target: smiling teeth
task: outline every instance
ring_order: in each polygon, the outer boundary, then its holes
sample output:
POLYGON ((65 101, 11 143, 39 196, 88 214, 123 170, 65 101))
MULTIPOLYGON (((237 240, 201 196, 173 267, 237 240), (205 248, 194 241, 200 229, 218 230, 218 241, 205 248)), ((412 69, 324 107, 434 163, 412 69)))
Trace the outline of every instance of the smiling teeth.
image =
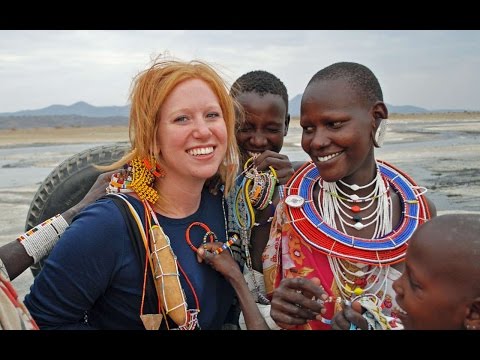
POLYGON ((318 161, 320 162, 324 162, 329 160, 341 154, 341 152, 337 152, 337 153, 332 154, 322 157, 317 157, 318 161))
POLYGON ((213 152, 213 147, 206 147, 204 148, 198 148, 192 149, 188 151, 188 154, 195 156, 201 155, 205 155, 209 154, 213 152))

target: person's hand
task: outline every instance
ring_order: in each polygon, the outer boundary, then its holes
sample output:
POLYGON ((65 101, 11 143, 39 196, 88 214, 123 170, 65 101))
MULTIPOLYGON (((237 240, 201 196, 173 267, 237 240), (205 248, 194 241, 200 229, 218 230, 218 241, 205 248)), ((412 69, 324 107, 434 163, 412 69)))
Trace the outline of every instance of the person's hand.
POLYGON ((221 273, 232 286, 236 293, 240 308, 243 313, 247 329, 252 330, 268 330, 269 327, 260 311, 250 290, 237 262, 233 258, 228 250, 226 249, 219 253, 215 253, 216 250, 221 249, 224 245, 220 242, 214 242, 205 244, 197 249, 197 259, 200 263, 203 262, 210 265, 213 269, 221 273))
POLYGON ((288 329, 298 325, 302 325, 310 320, 314 320, 317 316, 325 313, 326 309, 322 302, 328 299, 328 295, 323 288, 318 278, 307 279, 302 277, 297 278, 286 278, 281 281, 278 288, 274 289, 271 305, 271 317, 280 327, 288 329))
POLYGON ((227 249, 218 254, 213 253, 218 249, 223 247, 223 243, 217 241, 212 243, 208 243, 204 245, 199 247, 197 251, 197 260, 199 263, 204 262, 209 265, 214 269, 219 272, 228 280, 232 277, 242 275, 238 264, 231 255, 229 250, 227 249))
POLYGON ((117 169, 99 175, 94 183, 88 192, 81 201, 71 208, 62 213, 63 217, 69 224, 75 215, 76 216, 83 208, 92 203, 98 199, 106 194, 106 188, 110 182, 112 175, 116 173, 123 172, 123 169, 117 169))
POLYGON ((366 319, 362 315, 363 310, 359 302, 356 301, 351 304, 351 306, 345 305, 343 309, 337 313, 335 315, 332 319, 332 329, 337 330, 350 330, 353 323, 353 325, 357 328, 364 330, 368 330, 368 324, 366 319))
POLYGON ((269 150, 264 150, 258 157, 254 159, 254 163, 258 171, 264 171, 268 170, 269 166, 273 167, 277 174, 278 184, 283 185, 287 183, 287 182, 294 173, 294 169, 287 155, 277 153, 273 151, 269 150))
POLYGON ((84 197, 78 204, 82 208, 95 201, 106 194, 106 187, 110 184, 111 176, 116 173, 122 173, 126 170, 122 169, 116 169, 118 170, 113 170, 99 175, 89 191, 84 197))

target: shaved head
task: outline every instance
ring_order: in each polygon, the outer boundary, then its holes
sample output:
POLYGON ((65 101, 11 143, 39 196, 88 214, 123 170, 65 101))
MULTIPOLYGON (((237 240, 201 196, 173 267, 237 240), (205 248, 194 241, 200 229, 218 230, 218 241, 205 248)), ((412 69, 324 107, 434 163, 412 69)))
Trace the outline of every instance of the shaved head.
POLYGON ((474 290, 476 296, 480 295, 480 216, 473 214, 449 214, 436 217, 422 225, 415 233, 410 242, 408 251, 414 253, 421 253, 424 258, 425 262, 429 264, 429 268, 439 276, 463 283, 465 287, 474 290))

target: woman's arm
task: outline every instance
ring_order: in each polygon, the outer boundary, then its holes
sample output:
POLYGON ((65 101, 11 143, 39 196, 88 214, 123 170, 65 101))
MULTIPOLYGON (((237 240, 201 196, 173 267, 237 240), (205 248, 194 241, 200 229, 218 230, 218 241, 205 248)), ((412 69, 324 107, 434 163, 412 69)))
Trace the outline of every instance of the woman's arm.
POLYGON ((230 283, 236 292, 240 307, 244 315, 246 326, 248 330, 268 330, 269 328, 258 308, 241 271, 238 265, 228 251, 224 251, 219 254, 214 254, 214 252, 217 248, 221 248, 223 244, 219 242, 206 244, 206 249, 202 248, 198 248, 198 258, 199 262, 204 261, 211 266, 217 271, 221 273, 230 283))
POLYGON ((3 263, 10 279, 14 279, 35 262, 44 257, 43 254, 48 254, 72 220, 83 208, 92 203, 105 194, 105 189, 109 182, 112 174, 119 170, 109 172, 100 174, 90 190, 80 202, 71 208, 62 213, 60 217, 48 219, 45 223, 50 222, 42 226, 37 226, 34 234, 28 235, 31 230, 21 235, 15 240, 8 243, 0 248, 0 259, 3 263), (31 246, 26 249, 24 241, 33 241, 36 243, 31 246), (39 253, 38 259, 34 259, 31 255, 35 252, 35 247, 39 253))
POLYGON ((120 260, 125 250, 127 231, 121 215, 115 204, 110 200, 102 200, 84 210, 64 233, 47 260, 44 267, 33 283, 30 293, 25 298, 25 304, 33 317, 41 329, 81 329, 88 328, 88 324, 84 320, 85 315, 109 289, 116 270, 121 264, 120 260))

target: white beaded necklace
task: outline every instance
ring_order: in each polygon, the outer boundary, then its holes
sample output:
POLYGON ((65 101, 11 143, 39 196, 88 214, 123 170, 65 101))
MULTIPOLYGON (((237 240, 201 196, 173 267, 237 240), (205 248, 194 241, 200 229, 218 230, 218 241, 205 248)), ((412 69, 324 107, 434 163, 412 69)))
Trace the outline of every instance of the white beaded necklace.
MULTIPOLYGON (((382 178, 378 170, 373 181, 368 184, 369 186, 374 185, 372 192, 366 196, 361 197, 355 194, 347 194, 341 189, 336 182, 327 182, 322 179, 319 180, 319 185, 322 191, 319 191, 318 198, 318 203, 321 216, 328 225, 338 230, 338 225, 340 225, 343 232, 347 234, 345 226, 360 230, 371 225, 375 224, 375 229, 372 238, 377 238, 386 234, 392 230, 392 204, 389 196, 384 196, 388 194, 389 186, 382 178), (377 199, 377 205, 373 212, 369 215, 364 217, 357 215, 352 216, 346 213, 343 207, 350 209, 354 212, 358 213, 371 207, 377 199), (369 202, 367 206, 361 207, 348 205, 346 201, 352 203, 369 202), (366 224, 360 222, 374 218, 366 224), (346 219, 355 220, 353 225, 346 219), (339 224, 336 223, 336 216, 339 220, 339 224)), ((355 185, 347 185, 351 188, 364 189, 368 186, 359 186, 355 185)))
MULTIPOLYGON (((319 181, 320 190, 318 196, 318 204, 319 212, 326 224, 333 228, 338 229, 338 224, 344 233, 348 234, 344 225, 359 230, 374 224, 375 228, 372 239, 378 238, 392 231, 392 202, 390 196, 388 196, 389 184, 383 180, 377 165, 377 173, 373 180, 365 185, 348 184, 341 180, 337 181, 354 191, 374 186, 371 193, 362 197, 355 194, 347 194, 338 186, 337 182, 326 182, 321 179, 319 181), (371 207, 377 199, 377 205, 372 213, 364 217, 357 215, 349 215, 344 209, 349 209, 356 214, 371 207), (349 205, 368 202, 367 206, 349 205), (351 224, 347 219, 354 220, 356 224, 351 224), (367 223, 360 222, 374 218, 367 223), (340 220, 337 225, 336 216, 340 220)), ((369 291, 382 295, 381 303, 384 299, 388 285, 387 280, 390 266, 376 266, 370 269, 369 265, 357 263, 335 257, 328 256, 329 263, 337 286, 343 298, 348 299, 361 295, 369 291), (364 287, 357 286, 356 282, 350 278, 363 279, 364 287), (354 267, 357 271, 351 271, 348 266, 354 267), (376 291, 372 289, 378 284, 376 291), (363 270, 366 266, 367 270, 363 270)))

